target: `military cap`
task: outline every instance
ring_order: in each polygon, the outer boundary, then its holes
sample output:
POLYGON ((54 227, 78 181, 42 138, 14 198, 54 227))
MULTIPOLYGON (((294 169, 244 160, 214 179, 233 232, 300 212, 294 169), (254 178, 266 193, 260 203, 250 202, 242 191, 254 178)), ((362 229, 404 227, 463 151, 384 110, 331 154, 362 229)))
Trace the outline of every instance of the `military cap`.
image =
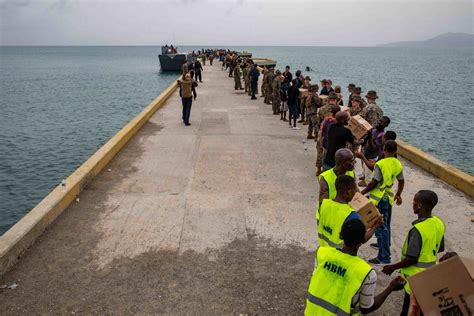
POLYGON ((376 91, 372 90, 371 90, 367 92, 366 98, 377 99, 378 97, 376 91))
POLYGON ((362 103, 362 98, 359 96, 353 96, 351 100, 354 101, 362 103))
POLYGON ((333 92, 331 92, 328 97, 328 99, 336 99, 337 101, 338 97, 337 94, 333 92))
POLYGON ((352 89, 354 90, 353 91, 358 94, 362 93, 362 91, 361 87, 356 87, 352 89))

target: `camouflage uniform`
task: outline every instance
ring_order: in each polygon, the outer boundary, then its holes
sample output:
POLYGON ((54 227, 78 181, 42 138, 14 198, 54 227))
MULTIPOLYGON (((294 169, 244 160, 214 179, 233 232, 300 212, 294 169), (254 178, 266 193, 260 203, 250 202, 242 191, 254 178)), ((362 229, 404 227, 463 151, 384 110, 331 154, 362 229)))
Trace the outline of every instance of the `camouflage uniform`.
POLYGON ((266 81, 264 81, 265 89, 265 94, 264 103, 269 104, 271 104, 272 96, 273 95, 272 88, 272 81, 274 76, 272 71, 268 71, 266 79, 266 81))
POLYGON ((281 85, 281 81, 279 77, 275 76, 272 81, 271 83, 272 95, 272 106, 273 114, 278 114, 280 113, 281 99, 280 91, 281 85))
POLYGON ((233 70, 234 84, 235 82, 234 89, 236 90, 240 90, 242 89, 241 80, 241 76, 242 72, 241 68, 239 64, 236 64, 233 70))
POLYGON ((269 70, 265 68, 263 70, 263 76, 262 80, 261 89, 262 97, 266 97, 266 84, 267 78, 269 75, 269 70))
POLYGON ((202 57, 203 64, 205 67, 206 63, 206 54, 202 54, 201 59, 202 57))
POLYGON ((308 135, 307 133, 308 138, 317 138, 320 124, 318 124, 318 109, 323 105, 317 94, 317 91, 312 91, 310 96, 306 97, 305 102, 307 116, 308 124, 308 135))
POLYGON ((242 71, 244 80, 244 84, 245 92, 250 93, 250 84, 249 69, 247 65, 246 67, 244 67, 242 71))
POLYGON ((373 126, 377 125, 376 124, 380 119, 383 115, 383 112, 381 108, 374 102, 375 103, 369 103, 362 111, 360 115, 370 124, 373 126))
POLYGON ((209 61, 211 66, 213 65, 214 55, 212 52, 209 57, 209 61))
POLYGON ((322 167, 322 162, 324 154, 324 149, 322 145, 322 136, 320 132, 321 125, 322 123, 326 118, 330 116, 331 112, 329 110, 329 104, 324 105, 318 109, 317 113, 317 117, 315 126, 313 127, 317 133, 317 142, 316 147, 317 149, 316 166, 318 169, 322 167))

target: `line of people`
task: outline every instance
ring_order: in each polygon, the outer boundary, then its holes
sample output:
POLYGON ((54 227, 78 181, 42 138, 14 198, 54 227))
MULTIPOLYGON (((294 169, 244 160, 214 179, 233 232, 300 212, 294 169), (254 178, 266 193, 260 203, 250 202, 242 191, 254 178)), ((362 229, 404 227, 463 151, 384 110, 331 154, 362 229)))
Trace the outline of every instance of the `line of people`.
POLYGON ((413 211, 416 217, 408 231, 400 260, 392 264, 391 251, 391 220, 393 203, 401 205, 404 186, 403 166, 397 156, 396 132, 386 130, 391 121, 376 102, 378 98, 376 91, 371 90, 362 98, 362 89, 354 84, 348 84, 349 99, 345 108, 340 86, 332 87, 332 81, 327 79, 320 80, 321 87, 312 83, 310 76, 303 76, 300 70, 296 71, 294 79, 288 65, 283 72, 254 64, 251 60, 227 53, 223 61, 222 69, 229 70, 229 77, 233 77, 235 90, 243 89, 255 100, 258 93, 258 77, 262 74, 261 94, 264 103, 270 105, 274 115, 280 115, 280 120, 287 122, 292 129, 299 130, 296 122, 307 126, 307 138, 316 141, 316 176, 319 182, 319 199, 316 210, 317 229, 320 246, 317 251, 315 268, 309 284, 305 315, 352 315, 372 312, 378 309, 393 291, 404 289, 405 295, 400 315, 408 315, 409 307, 416 305, 407 278, 437 263, 437 253, 444 251, 445 224, 432 213, 438 201, 436 193, 430 190, 420 190, 413 198, 413 211), (374 227, 365 227, 360 216, 349 204, 357 191, 366 196, 378 209, 381 215, 374 227), (390 275, 396 271, 400 273, 380 294, 375 295, 377 276, 373 268, 380 264, 383 273, 390 275), (357 114, 373 127, 359 140, 348 127, 351 118, 357 114), (377 256, 367 261, 357 256, 358 249, 370 240, 374 234, 377 241, 369 245, 377 250, 377 256), (361 172, 357 183, 355 169, 356 158, 360 158, 361 172), (240 84, 243 78, 244 87, 240 84))

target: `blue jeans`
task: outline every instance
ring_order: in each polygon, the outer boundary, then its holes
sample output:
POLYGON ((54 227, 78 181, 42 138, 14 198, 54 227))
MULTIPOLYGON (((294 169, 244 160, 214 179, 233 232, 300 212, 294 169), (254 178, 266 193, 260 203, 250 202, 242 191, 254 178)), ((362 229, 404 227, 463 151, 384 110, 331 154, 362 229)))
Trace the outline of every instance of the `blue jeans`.
POLYGON ((192 98, 182 98, 182 107, 183 105, 182 118, 184 123, 188 125, 189 121, 191 110, 192 102, 192 98))
POLYGON ((377 258, 381 263, 391 263, 391 254, 390 250, 391 242, 391 230, 390 223, 391 225, 392 207, 390 204, 387 195, 380 200, 378 206, 379 212, 383 215, 384 219, 383 225, 376 229, 375 233, 379 250, 377 258))

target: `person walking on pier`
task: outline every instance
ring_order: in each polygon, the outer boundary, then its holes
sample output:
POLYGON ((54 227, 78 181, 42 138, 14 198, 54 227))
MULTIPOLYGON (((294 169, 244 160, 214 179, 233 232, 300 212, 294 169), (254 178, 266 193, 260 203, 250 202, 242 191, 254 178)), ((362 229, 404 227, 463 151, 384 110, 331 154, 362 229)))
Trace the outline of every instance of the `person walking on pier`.
POLYGON ((365 239, 365 227, 360 219, 352 219, 345 222, 340 230, 343 243, 341 250, 330 247, 319 247, 316 253, 316 262, 309 286, 306 301, 305 316, 366 314, 378 310, 392 292, 402 290, 405 282, 401 277, 394 278, 384 290, 376 296, 374 295, 377 281, 377 274, 368 263, 358 256, 358 251, 365 239))
POLYGON ((192 81, 191 77, 189 73, 185 75, 184 80, 178 80, 179 89, 179 93, 182 100, 182 104, 183 108, 182 113, 182 117, 183 121, 186 126, 190 126, 191 125, 189 121, 191 110, 192 103, 193 99, 193 96, 195 101, 197 97, 196 88, 197 84, 193 79, 192 81))
POLYGON ((302 125, 307 125, 306 116, 306 99, 309 95, 309 93, 311 86, 310 82, 311 80, 309 76, 306 76, 303 80, 300 70, 297 70, 295 78, 297 80, 297 84, 298 88, 306 89, 308 93, 300 93, 298 100, 299 112, 301 116, 299 121, 297 122, 302 123, 304 124, 302 125))
POLYGON ((196 82, 199 78, 199 82, 202 82, 202 73, 203 69, 202 64, 201 64, 199 59, 197 59, 194 65, 195 77, 196 82))

